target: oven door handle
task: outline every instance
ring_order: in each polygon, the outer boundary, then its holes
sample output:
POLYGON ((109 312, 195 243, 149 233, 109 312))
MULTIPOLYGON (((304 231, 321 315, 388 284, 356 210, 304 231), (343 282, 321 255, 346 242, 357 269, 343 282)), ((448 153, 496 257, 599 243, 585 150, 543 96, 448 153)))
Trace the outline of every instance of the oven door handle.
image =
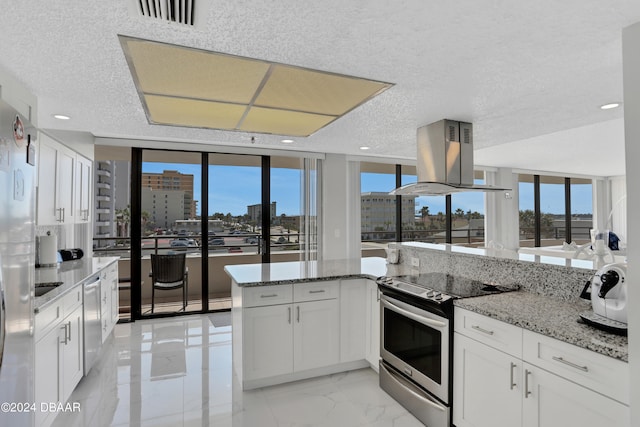
POLYGON ((382 301, 382 305, 405 316, 420 323, 440 329, 442 329, 447 326, 445 322, 440 321, 424 317, 411 312, 396 305, 388 301, 383 299, 382 301))
POLYGON ((447 408, 433 401, 421 393, 415 390, 416 386, 406 380, 391 370, 386 368, 385 366, 381 364, 380 368, 385 370, 389 374, 389 378, 390 378, 412 395, 417 399, 422 402, 440 411, 445 412, 447 408))

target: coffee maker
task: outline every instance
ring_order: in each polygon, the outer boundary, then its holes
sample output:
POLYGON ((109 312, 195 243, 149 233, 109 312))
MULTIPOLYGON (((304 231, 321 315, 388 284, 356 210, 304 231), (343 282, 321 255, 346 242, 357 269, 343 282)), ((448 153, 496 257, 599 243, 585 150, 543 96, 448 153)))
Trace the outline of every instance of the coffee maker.
POLYGON ((604 266, 597 271, 591 280, 585 287, 581 296, 590 298, 592 306, 592 311, 583 312, 580 316, 584 322, 600 329, 619 334, 627 335, 627 292, 626 275, 627 263, 612 263, 604 266), (588 289, 590 286, 590 296, 588 289))

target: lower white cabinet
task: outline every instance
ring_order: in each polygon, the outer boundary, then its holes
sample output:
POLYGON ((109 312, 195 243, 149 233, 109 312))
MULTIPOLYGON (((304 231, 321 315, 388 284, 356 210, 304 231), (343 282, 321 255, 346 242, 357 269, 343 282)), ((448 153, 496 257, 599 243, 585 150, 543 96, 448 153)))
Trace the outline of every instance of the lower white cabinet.
POLYGON ((380 353, 380 294, 377 284, 371 280, 367 280, 366 283, 366 343, 365 357, 367 361, 374 370, 378 371, 379 367, 380 353))
MULTIPOLYGON (((82 285, 75 288, 40 312, 36 314, 35 321, 36 326, 35 331, 35 402, 38 407, 42 404, 55 403, 65 403, 83 375, 83 320, 82 285)), ((36 426, 49 426, 55 417, 57 412, 36 411, 36 426)))
POLYGON ((360 278, 356 279, 346 279, 340 281, 340 362, 348 362, 366 359, 368 340, 368 315, 367 294, 368 284, 369 280, 360 278))
POLYGON ((118 263, 114 262, 103 269, 100 274, 101 300, 102 341, 105 341, 117 323, 119 314, 119 300, 118 277, 118 263))
POLYGON ((458 427, 491 427, 498 426, 553 427, 557 426, 594 427, 606 425, 621 427, 629 425, 629 407, 610 396, 623 396, 629 387, 623 383, 618 384, 621 392, 608 388, 605 380, 602 387, 597 385, 600 381, 598 367, 603 364, 609 367, 610 375, 616 378, 626 371, 626 363, 546 337, 488 318, 456 308, 456 331, 454 335, 454 397, 453 422, 458 427), (518 331, 522 339, 522 346, 518 348, 494 339, 501 335, 514 337, 518 331), (552 365, 540 357, 546 348, 553 348, 552 365), (526 350, 534 348, 542 349, 535 352, 526 350), (544 369, 536 364, 546 364, 544 369))
MULTIPOLYGON (((265 300, 281 301, 279 290, 272 292, 269 288, 277 287, 259 287, 246 289, 247 299, 259 301, 260 306, 244 308, 242 324, 243 332, 243 364, 244 380, 248 381, 271 377, 332 365, 339 362, 340 352, 340 341, 338 289, 338 282, 320 282, 316 284, 297 284, 298 289, 294 290, 295 298, 292 293, 284 292, 286 301, 286 295, 292 295, 293 303, 270 305, 263 305, 265 300)), ((284 289, 292 285, 278 285, 284 289)))

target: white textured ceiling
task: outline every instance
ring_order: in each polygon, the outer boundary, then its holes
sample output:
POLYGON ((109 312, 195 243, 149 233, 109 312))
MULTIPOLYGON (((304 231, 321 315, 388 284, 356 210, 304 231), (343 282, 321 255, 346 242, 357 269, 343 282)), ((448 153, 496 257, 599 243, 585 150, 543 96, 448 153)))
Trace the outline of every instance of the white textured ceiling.
POLYGON ((297 138, 294 144, 283 146, 278 135, 256 135, 256 146, 361 155, 360 145, 371 146, 366 155, 414 159, 416 128, 443 118, 473 122, 477 164, 576 173, 610 175, 611 170, 623 172, 622 109, 600 111, 599 104, 622 100, 621 29, 640 20, 640 2, 634 0, 444 1, 422 0, 387 1, 371 0, 324 0, 319 2, 243 0, 214 2, 195 28, 134 16, 129 1, 84 0, 80 1, 53 0, 41 1, 0 2, 4 5, 0 18, 0 66, 23 82, 39 99, 39 126, 43 128, 88 131, 97 136, 159 139, 239 146, 249 145, 252 134, 161 126, 148 124, 117 37, 120 34, 395 83, 395 86, 308 138, 297 138), (568 143, 562 131, 581 127, 578 140, 568 143), (602 140, 601 128, 614 130, 616 142, 602 140), (73 119, 63 123, 52 118, 53 113, 69 114, 73 119), (585 155, 580 145, 588 146, 598 159, 585 155))

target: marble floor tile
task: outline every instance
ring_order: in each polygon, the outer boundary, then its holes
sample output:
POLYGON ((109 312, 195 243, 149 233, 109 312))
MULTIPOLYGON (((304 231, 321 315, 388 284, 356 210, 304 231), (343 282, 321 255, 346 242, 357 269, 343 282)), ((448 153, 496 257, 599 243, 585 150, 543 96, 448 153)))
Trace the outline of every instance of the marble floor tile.
POLYGON ((209 315, 192 315, 163 319, 145 320, 116 326, 114 333, 105 343, 101 357, 87 376, 82 378, 68 402, 80 402, 81 412, 60 414, 53 423, 54 427, 83 426, 225 427, 372 426, 414 427, 423 425, 378 387, 378 376, 372 369, 365 369, 326 376, 243 392, 235 385, 232 369, 231 327, 222 322, 217 322, 220 326, 215 328, 209 315))

